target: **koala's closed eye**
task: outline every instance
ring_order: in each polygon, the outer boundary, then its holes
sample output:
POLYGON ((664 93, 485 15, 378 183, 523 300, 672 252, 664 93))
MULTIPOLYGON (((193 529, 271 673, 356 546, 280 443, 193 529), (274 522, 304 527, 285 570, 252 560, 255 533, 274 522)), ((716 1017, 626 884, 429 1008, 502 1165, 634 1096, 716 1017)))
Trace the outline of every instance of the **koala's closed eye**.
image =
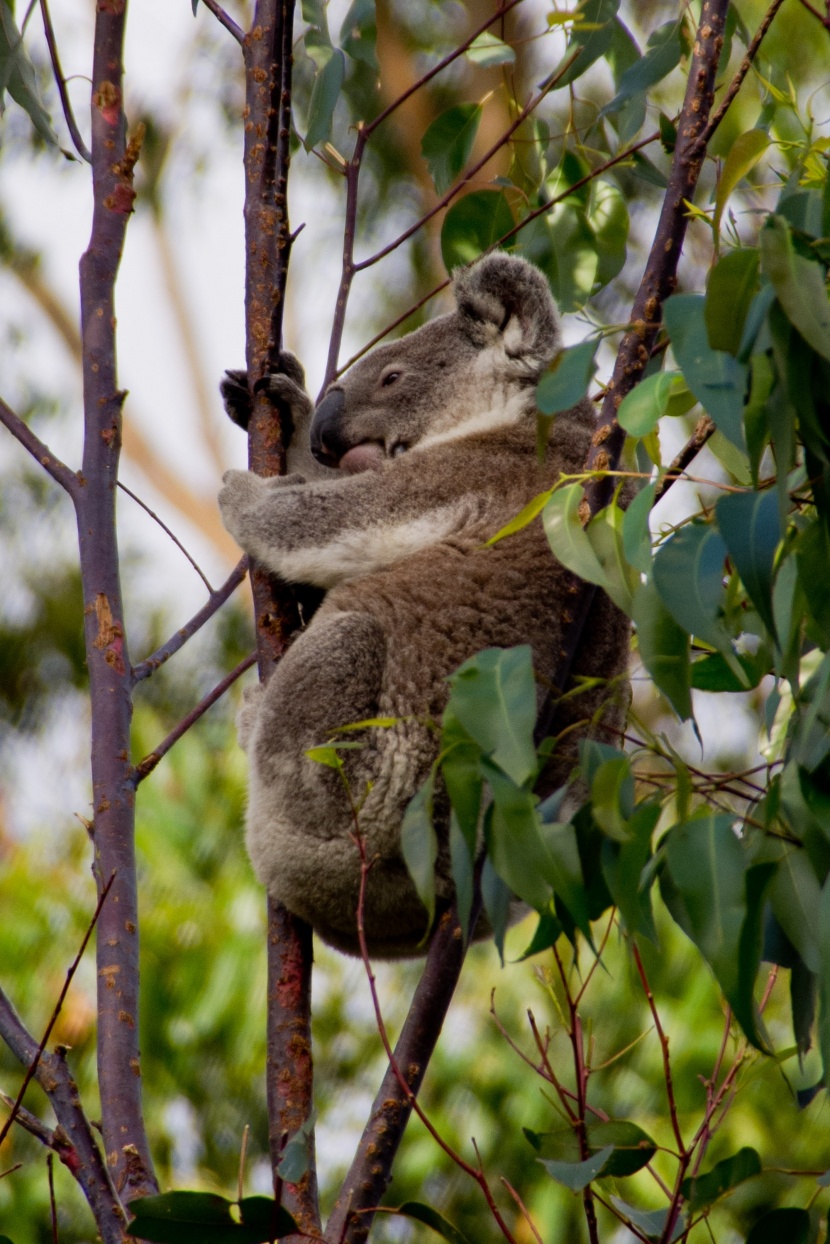
POLYGON ((382 376, 381 381, 381 387, 387 387, 397 382, 403 373, 399 370, 395 370, 393 369, 382 376))

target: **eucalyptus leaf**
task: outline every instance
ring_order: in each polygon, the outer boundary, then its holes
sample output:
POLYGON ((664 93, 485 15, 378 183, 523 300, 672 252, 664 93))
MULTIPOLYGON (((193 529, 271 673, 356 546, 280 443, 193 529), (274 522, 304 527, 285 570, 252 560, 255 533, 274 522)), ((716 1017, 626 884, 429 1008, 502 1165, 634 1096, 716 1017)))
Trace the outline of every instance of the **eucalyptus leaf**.
POLYGON ((599 344, 599 339, 589 340, 578 345, 563 349, 551 363, 537 386, 536 401, 539 409, 545 416, 552 416, 575 407, 585 397, 596 369, 595 357, 599 344))
POLYGON ((548 542, 555 556, 563 565, 581 578, 604 588, 608 587, 608 577, 594 550, 581 522, 580 511, 584 498, 582 486, 576 483, 557 489, 543 510, 543 523, 548 542))
POLYGON ((538 1159, 552 1177, 572 1191, 580 1191, 600 1175, 614 1151, 614 1145, 608 1145, 589 1158, 578 1162, 567 1162, 545 1159, 538 1159))
POLYGON ((563 58, 551 76, 556 78, 557 90, 568 86, 585 72, 593 63, 610 50, 617 34, 615 19, 620 0, 588 0, 579 7, 579 20, 575 24, 563 58), (562 67, 568 65, 567 69, 562 72, 562 67))
POLYGON ((535 772, 536 756, 533 735, 536 713, 536 692, 531 650, 528 644, 509 649, 486 649, 464 663, 450 678, 452 712, 470 736, 493 762, 519 786, 535 772))
POLYGON ((695 293, 671 296, 664 304, 664 319, 671 339, 673 352, 690 389, 722 432, 740 449, 745 449, 742 416, 747 379, 747 369, 726 351, 714 350, 710 345, 706 321, 704 297, 695 293))
POLYGON ((791 323, 814 350, 824 358, 830 360, 830 303, 828 299, 823 269, 820 264, 809 261, 794 251, 790 225, 779 216, 771 215, 760 233, 760 245, 763 268, 774 288, 779 302, 791 323))
POLYGON ((735 248, 724 256, 709 272, 705 305, 705 320, 710 347, 716 351, 725 351, 737 356, 740 351, 744 328, 749 310, 758 287, 758 277, 760 258, 757 248, 735 248))
POLYGON ((281 1159, 277 1168, 277 1174, 287 1183, 296 1184, 302 1179, 309 1167, 310 1151, 316 1119, 316 1111, 312 1110, 308 1118, 287 1141, 283 1150, 281 1159))
POLYGON ((5 91, 24 109, 38 133, 49 145, 58 146, 58 140, 40 92, 35 67, 24 47, 22 34, 15 23, 11 6, 4 1, 0 0, 0 115, 4 108, 3 95, 5 91))
POLYGON ((340 95, 345 75, 345 57, 341 49, 334 49, 325 64, 319 69, 314 81, 309 108, 308 127, 304 142, 305 148, 309 150, 329 140, 334 110, 340 95))
POLYGON ((443 194, 457 178, 468 160, 478 129, 483 109, 480 104, 470 103, 456 105, 444 111, 430 125, 423 136, 421 149, 438 193, 443 194))
POLYGON ((469 46, 465 53, 466 58, 474 64, 483 68, 488 68, 500 65, 515 63, 516 55, 514 49, 490 32, 486 31, 478 35, 469 46))
POLYGON ((810 1215, 806 1210, 798 1208, 780 1208, 768 1213, 754 1224, 746 1239, 746 1244, 781 1244, 783 1240, 788 1244, 809 1244, 810 1234, 810 1215))
POLYGON ((429 1206, 415 1201, 408 1201, 399 1207, 397 1213, 428 1226, 433 1231, 451 1244, 471 1244, 469 1237, 454 1226, 436 1210, 429 1206))
POLYGON ((481 190, 464 195, 451 206, 444 219, 441 234, 441 247, 443 260, 448 273, 458 266, 470 263, 496 244, 514 228, 514 219, 504 190, 481 190))
POLYGON ((128 1229, 132 1238, 163 1244, 260 1244, 298 1232, 298 1226, 289 1213, 270 1198, 258 1196, 245 1198, 237 1203, 211 1193, 184 1191, 177 1191, 133 1200, 126 1207, 134 1217, 128 1229), (240 1222, 231 1215, 231 1206, 237 1204, 240 1222))
POLYGON ((773 638, 778 639, 772 604, 773 569, 776 551, 782 537, 777 497, 773 489, 762 492, 750 492, 726 494, 717 501, 716 510, 718 525, 734 565, 752 602, 773 638))
POLYGON ((433 808, 435 773, 434 766, 427 780, 410 800, 404 813, 400 834, 401 850, 410 876, 418 894, 427 911, 427 928, 431 927, 435 911, 435 867, 438 851, 437 837, 433 822, 433 808))
POLYGON ((719 232, 722 216, 729 198, 737 186, 760 159, 769 145, 770 141, 768 134, 760 129, 754 129, 737 136, 724 161, 719 180, 713 221, 716 238, 719 232))
POLYGON ((691 522, 679 529, 658 550, 654 559, 653 580, 664 604, 678 625, 686 631, 723 652, 739 679, 744 676, 732 650, 731 642, 722 620, 722 612, 725 601, 723 574, 727 548, 721 535, 707 523, 691 522))
POLYGON ((626 70, 619 83, 617 94, 602 110, 601 117, 618 112, 622 106, 636 95, 644 93, 663 79, 679 64, 682 51, 681 32, 684 18, 665 23, 652 32, 648 39, 646 53, 626 70))

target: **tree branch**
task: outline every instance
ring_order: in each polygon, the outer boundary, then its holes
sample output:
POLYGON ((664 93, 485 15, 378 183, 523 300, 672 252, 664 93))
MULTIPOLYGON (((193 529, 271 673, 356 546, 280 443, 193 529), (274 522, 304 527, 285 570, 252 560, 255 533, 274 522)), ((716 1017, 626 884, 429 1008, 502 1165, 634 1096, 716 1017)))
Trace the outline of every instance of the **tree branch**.
POLYGON ((79 477, 54 455, 49 449, 31 430, 28 425, 0 398, 0 421, 18 441, 71 497, 76 501, 80 486, 79 477))
POLYGON ((669 467, 665 476, 655 492, 653 505, 655 506, 666 494, 672 486, 682 475, 689 464, 693 460, 716 430, 716 426, 705 413, 699 420, 692 435, 673 460, 669 467))
POLYGON ((186 642, 206 624, 230 597, 248 573, 248 558, 244 555, 221 587, 211 591, 208 601, 197 613, 164 644, 148 657, 133 668, 132 675, 134 685, 151 675, 184 646, 186 642))
MULTIPOLYGON (((104 1244, 123 1244, 126 1221, 124 1211, 100 1152, 90 1125, 80 1105, 78 1090, 62 1054, 43 1052, 38 1059, 35 1078, 48 1097, 60 1125, 51 1135, 50 1148, 54 1149, 78 1182, 89 1204, 104 1244)), ((31 1066, 38 1055, 38 1044, 24 1026, 4 992, 0 988, 0 1035, 13 1053, 24 1066, 31 1066)), ((47 1144, 46 1136, 37 1130, 38 1139, 47 1144)), ((19 1125, 25 1125, 18 1116, 19 1125)))
POLYGON ((234 20, 223 10, 216 0, 201 0, 205 6, 242 46, 244 38, 244 33, 234 20))
POLYGON ((8 1133, 21 1106, 27 1087, 36 1074, 39 1063, 61 1010, 67 993, 96 924, 105 901, 115 879, 113 874, 102 890, 92 917, 77 953, 67 972, 64 984, 54 1007, 43 1036, 33 1059, 28 1067, 17 1097, 12 1104, 11 1114, 0 1130, 0 1146, 8 1133))
MULTIPOLYGON (((685 98, 678 122, 676 148, 655 236, 632 310, 629 327, 619 348, 612 377, 605 395, 586 470, 610 473, 618 468, 626 435, 615 415, 625 395, 640 381, 649 360, 662 319, 662 303, 675 289, 677 268, 688 223, 686 200, 692 202, 706 150, 704 139, 712 105, 715 75, 722 44, 728 0, 704 0, 690 67, 685 98)), ((572 619, 563 629, 560 659, 537 722, 537 740, 550 732, 554 721, 557 699, 565 689, 597 588, 573 579, 578 588, 569 607, 572 619)), ((615 482, 613 475, 605 474, 591 479, 586 487, 581 516, 584 522, 610 502, 615 482)))
POLYGON ((256 662, 256 654, 252 653, 245 658, 184 717, 156 749, 138 763, 134 770, 134 782, 136 786, 151 773, 173 746, 204 714, 213 704, 217 702, 240 676, 256 662))
POLYGON ((773 0, 750 43, 746 53, 720 104, 712 115, 701 136, 700 141, 707 146, 735 98, 756 56, 762 42, 775 16, 783 3, 783 0, 773 0))
POLYGON ((177 547, 201 579, 211 596, 214 590, 204 573, 184 545, 173 532, 150 506, 120 480, 118 480, 116 485, 153 519, 177 547))
POLYGON ((69 99, 66 87, 66 80, 62 72, 56 40, 46 0, 40 0, 40 5, 46 38, 53 70, 65 119, 74 145, 81 159, 88 163, 92 161, 91 155, 79 131, 69 99))
MULTIPOLYGON (((266 395, 255 393, 255 382, 278 365, 286 280, 292 240, 287 209, 287 184, 290 157, 291 83, 294 0, 256 0, 252 28, 243 41, 246 80, 245 141, 246 335, 247 369, 252 398, 252 413, 249 425, 249 467, 260 475, 271 476, 285 472, 284 419, 275 419, 273 407, 266 395)), ((309 1169, 298 1185, 282 1185, 276 1172, 286 1134, 291 1134, 308 1120, 312 1107, 312 1063, 310 1037, 311 930, 277 904, 269 901, 267 1079, 270 1145, 275 1189, 304 1232, 319 1235, 320 1221, 312 1141, 309 1169)), ((251 574, 260 680, 267 682, 300 621, 293 590, 254 567, 251 574)))
POLYGON ((127 224, 135 196, 132 180, 143 132, 141 126, 127 144, 122 93, 125 2, 97 5, 95 19, 91 106, 93 217, 90 243, 80 262, 85 427, 82 477, 76 500, 92 727, 91 754, 94 818, 95 872, 100 894, 107 878, 116 873, 111 899, 102 910, 97 938, 98 1066, 104 1143, 116 1186, 125 1201, 157 1192, 143 1118, 138 1037, 138 916, 134 840, 134 784, 130 761, 131 679, 121 592, 115 514, 115 495, 121 442, 123 391, 119 391, 116 371, 114 290, 127 224))

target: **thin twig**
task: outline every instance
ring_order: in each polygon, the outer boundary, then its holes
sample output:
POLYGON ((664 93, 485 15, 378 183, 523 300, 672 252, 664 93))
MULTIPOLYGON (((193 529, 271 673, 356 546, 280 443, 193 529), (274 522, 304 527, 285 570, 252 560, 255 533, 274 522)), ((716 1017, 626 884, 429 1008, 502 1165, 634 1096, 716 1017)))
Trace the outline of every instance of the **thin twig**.
POLYGON ((542 1238, 528 1210, 518 1192, 506 1178, 502 1176, 500 1181, 515 1201, 527 1223, 530 1230, 538 1244, 543 1244, 542 1238))
POLYGON ((664 1031, 636 941, 631 939, 631 949, 657 1033, 660 1041, 669 1109, 673 1131, 680 1155, 686 1152, 679 1124, 679 1118, 674 1093, 669 1051, 669 1041, 664 1031))
POLYGON ((653 507, 661 500, 676 481, 682 477, 687 467, 700 451, 716 430, 716 426, 708 415, 704 414, 698 421, 693 434, 675 457, 669 467, 665 476, 655 491, 653 507))
POLYGON ((189 712, 157 747, 136 765, 134 771, 134 784, 137 785, 149 775, 173 746, 213 704, 217 702, 240 676, 256 663, 256 653, 251 653, 245 658, 207 695, 189 712))
POLYGON ((470 1164, 443 1138, 418 1102, 411 1082, 414 1078, 412 1067, 408 1068, 409 1078, 403 1073, 391 1045, 380 1005, 376 981, 369 954, 364 925, 365 892, 367 880, 372 864, 367 855, 365 844, 359 826, 356 810, 353 805, 355 824, 354 838, 360 854, 361 870, 357 917, 357 929, 361 955, 368 980, 377 1029, 391 1069, 409 1107, 417 1116, 435 1142, 459 1168, 477 1182, 484 1195, 491 1213, 505 1238, 512 1244, 517 1244, 496 1204, 480 1163, 478 1170, 470 1164))
POLYGON ((245 578, 248 570, 248 558, 244 555, 221 587, 212 591, 208 600, 200 610, 164 644, 148 657, 133 668, 133 684, 138 683, 152 674, 184 646, 187 641, 208 621, 229 598, 245 578))
POLYGON ((237 24, 221 7, 216 0, 202 0, 202 2, 207 9, 212 12, 223 27, 242 45, 245 36, 243 31, 237 24))
MULTIPOLYGON (((611 168, 628 159, 639 150, 657 141, 660 137, 659 132, 655 132, 613 156, 562 192, 553 197, 527 215, 515 226, 492 244, 487 253, 503 245, 539 216, 547 213, 560 202, 564 200, 611 168)), ((364 355, 433 298, 451 284, 449 277, 436 286, 378 333, 338 369, 332 377, 343 373, 364 355)))
POLYGON ((54 1154, 50 1151, 47 1155, 47 1165, 51 1220, 53 1244, 59 1244, 58 1236, 57 1209, 55 1196, 54 1183, 53 1166, 54 1154))
POLYGON ((118 479, 117 484, 120 489, 140 506, 158 525, 169 537, 191 565, 201 579, 211 596, 215 593, 213 588, 206 576, 184 545, 158 515, 136 494, 125 485, 122 481, 118 479))
POLYGON ((0 398, 0 421, 19 442, 75 501, 81 486, 78 476, 54 455, 47 445, 38 438, 21 418, 0 398))
POLYGON ((29 1084, 36 1074, 39 1063, 58 1017, 73 979, 90 939, 115 878, 114 872, 101 891, 95 910, 85 933, 78 951, 67 972, 64 983, 34 1057, 28 1067, 10 1115, 0 1129, 0 1145, 8 1134, 29 1084))
POLYGON ((88 163, 92 160, 91 154, 84 141, 78 128, 67 92, 66 81, 62 71, 57 44, 46 0, 40 0, 40 5, 48 49, 65 119, 74 145, 81 159, 88 163))
POLYGON ((735 98, 756 56, 762 41, 784 0, 773 0, 748 46, 747 51, 721 102, 711 117, 701 135, 700 142, 707 146, 735 98))
POLYGON ((0 1101, 11 1109, 15 1109, 14 1122, 41 1142, 46 1147, 53 1148, 55 1143, 55 1132, 24 1107, 16 1105, 15 1098, 0 1090, 0 1101))
MULTIPOLYGON (((36 1078, 49 1099, 59 1124, 52 1132, 26 1110, 18 1109, 16 1122, 55 1152, 79 1184, 89 1204, 103 1244, 124 1244, 125 1213, 80 1102, 79 1093, 62 1052, 51 1053, 44 1051, 39 1060, 36 1078)), ((37 1051, 36 1041, 25 1028, 6 995, 0 987, 0 1034, 16 1058, 27 1067, 34 1062, 37 1051)), ((0 1098, 10 1105, 12 1100, 3 1093, 0 1098)))

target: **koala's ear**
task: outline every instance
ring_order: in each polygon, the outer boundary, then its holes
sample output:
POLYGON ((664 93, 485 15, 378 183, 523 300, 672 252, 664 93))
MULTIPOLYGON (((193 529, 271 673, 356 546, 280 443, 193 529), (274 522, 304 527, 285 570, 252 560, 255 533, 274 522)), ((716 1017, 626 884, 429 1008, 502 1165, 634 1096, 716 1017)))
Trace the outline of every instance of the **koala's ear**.
POLYGON ((525 259, 496 251, 467 268, 456 269, 453 275, 453 287, 462 328, 479 348, 485 348, 500 340, 508 356, 524 360, 541 369, 561 348, 559 313, 543 273, 525 259))

